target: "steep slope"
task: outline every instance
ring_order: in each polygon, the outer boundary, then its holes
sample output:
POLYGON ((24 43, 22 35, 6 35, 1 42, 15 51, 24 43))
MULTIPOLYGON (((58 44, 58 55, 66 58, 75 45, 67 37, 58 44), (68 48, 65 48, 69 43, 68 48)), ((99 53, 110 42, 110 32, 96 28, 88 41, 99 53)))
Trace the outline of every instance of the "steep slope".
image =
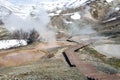
POLYGON ((57 0, 59 1, 47 2, 40 2, 36 4, 36 3, 29 4, 25 4, 17 5, 17 6, 11 3, 7 0, 0 0, 0 7, 1 9, 0 13, 3 15, 2 13, 6 13, 5 12, 10 14, 10 10, 12 13, 19 14, 20 15, 21 13, 21 15, 30 13, 30 12, 36 8, 36 7, 39 8, 37 7, 43 8, 49 12, 49 11, 64 10, 68 9, 69 8, 75 8, 80 6, 81 5, 82 5, 88 1, 90 0, 72 0, 68 1, 68 0, 63 1, 57 0), (7 10, 9 11, 6 11, 7 10))

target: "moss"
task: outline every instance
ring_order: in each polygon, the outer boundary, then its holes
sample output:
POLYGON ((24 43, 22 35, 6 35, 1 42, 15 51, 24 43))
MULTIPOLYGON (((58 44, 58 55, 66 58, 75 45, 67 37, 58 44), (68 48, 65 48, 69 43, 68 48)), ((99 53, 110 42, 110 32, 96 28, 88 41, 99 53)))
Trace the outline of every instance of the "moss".
POLYGON ((110 65, 116 68, 120 68, 120 59, 118 59, 114 57, 110 58, 106 58, 106 56, 101 54, 92 48, 87 47, 84 49, 88 52, 90 52, 88 53, 95 57, 99 59, 105 63, 110 65))
POLYGON ((117 68, 120 68, 120 59, 114 58, 115 57, 107 59, 106 58, 105 63, 107 63, 117 68))
POLYGON ((2 78, 0 80, 10 80, 8 79, 13 80, 86 80, 86 78, 80 73, 79 72, 76 68, 72 68, 66 65, 66 63, 65 63, 60 59, 44 59, 46 60, 41 60, 37 62, 32 63, 28 65, 15 67, 1 69, 3 70, 0 73, 1 74, 3 74, 7 76, 8 77, 2 76, 1 76, 2 78))
POLYGON ((95 57, 103 60, 105 57, 105 55, 101 54, 92 48, 86 47, 85 50, 91 54, 91 55, 95 57))

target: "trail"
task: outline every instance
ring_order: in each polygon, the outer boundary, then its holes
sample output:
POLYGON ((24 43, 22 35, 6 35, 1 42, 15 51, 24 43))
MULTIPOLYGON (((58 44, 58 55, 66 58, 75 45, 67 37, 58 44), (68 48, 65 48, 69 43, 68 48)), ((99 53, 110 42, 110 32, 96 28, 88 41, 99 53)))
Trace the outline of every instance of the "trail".
POLYGON ((90 63, 82 61, 78 56, 80 56, 74 52, 76 52, 76 51, 94 42, 94 40, 88 40, 87 42, 83 42, 78 44, 75 46, 73 46, 67 49, 63 52, 63 54, 67 62, 70 66, 71 67, 77 67, 78 70, 84 75, 85 75, 85 77, 89 80, 120 80, 120 76, 117 76, 117 74, 112 75, 105 73, 101 71, 99 71, 95 68, 97 67, 95 67, 90 63))

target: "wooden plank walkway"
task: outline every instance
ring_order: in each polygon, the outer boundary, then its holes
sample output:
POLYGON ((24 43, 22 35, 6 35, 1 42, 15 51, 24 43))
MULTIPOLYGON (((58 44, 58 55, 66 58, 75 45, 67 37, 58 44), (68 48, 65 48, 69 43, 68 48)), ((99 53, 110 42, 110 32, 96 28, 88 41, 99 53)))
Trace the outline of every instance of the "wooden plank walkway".
POLYGON ((69 48, 64 51, 63 54, 66 60, 71 67, 77 67, 77 68, 82 74, 86 76, 88 80, 120 80, 120 76, 115 75, 111 75, 103 72, 102 71, 98 71, 96 68, 96 66, 95 68, 92 64, 88 63, 83 62, 85 61, 80 60, 79 55, 75 53, 76 51, 92 43, 93 42, 95 41, 90 40, 84 43, 81 43, 75 46, 69 48))

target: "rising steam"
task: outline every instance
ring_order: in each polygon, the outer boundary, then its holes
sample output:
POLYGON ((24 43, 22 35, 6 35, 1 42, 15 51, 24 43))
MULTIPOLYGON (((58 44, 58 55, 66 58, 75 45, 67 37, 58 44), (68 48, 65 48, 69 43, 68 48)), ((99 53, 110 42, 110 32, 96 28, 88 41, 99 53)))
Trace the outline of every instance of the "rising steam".
POLYGON ((40 8, 38 8, 34 9, 32 12, 26 13, 28 14, 27 17, 22 18, 17 15, 14 14, 14 13, 10 15, 5 19, 3 19, 4 22, 7 29, 11 31, 23 29, 25 31, 29 31, 33 29, 37 30, 44 41, 48 42, 55 41, 55 33, 49 29, 48 30, 48 26, 47 28, 49 21, 50 23, 50 19, 47 13, 47 12, 40 8))

